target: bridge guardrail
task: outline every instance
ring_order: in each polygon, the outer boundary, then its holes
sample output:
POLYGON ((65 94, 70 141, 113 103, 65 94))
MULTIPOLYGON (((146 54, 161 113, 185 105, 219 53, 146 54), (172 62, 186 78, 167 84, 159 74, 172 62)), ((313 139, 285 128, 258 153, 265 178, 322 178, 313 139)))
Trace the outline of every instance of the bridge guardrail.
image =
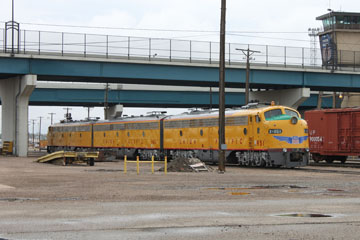
MULTIPOLYGON (((26 30, 22 29, 19 34, 20 38, 18 49, 19 53, 26 54, 71 56, 88 57, 96 57, 116 59, 138 59, 150 61, 184 62, 191 63, 201 62, 202 63, 218 63, 219 59, 219 46, 218 42, 170 39, 160 38, 150 38, 123 36, 74 33, 26 30)), ((320 49, 316 49, 316 55, 310 48, 298 47, 248 44, 234 43, 227 43, 225 56, 227 65, 245 64, 246 60, 241 51, 235 50, 240 48, 245 49, 249 48, 260 52, 252 55, 252 63, 265 66, 274 66, 285 67, 290 66, 304 68, 323 68, 320 49)), ((360 52, 346 51, 339 52, 338 58, 342 58, 344 62, 355 63, 355 59, 360 59, 360 52)), ((0 52, 5 52, 5 30, 0 28, 0 52)), ((356 70, 360 66, 350 65, 345 70, 356 70)), ((337 68, 342 71, 342 66, 337 68)))

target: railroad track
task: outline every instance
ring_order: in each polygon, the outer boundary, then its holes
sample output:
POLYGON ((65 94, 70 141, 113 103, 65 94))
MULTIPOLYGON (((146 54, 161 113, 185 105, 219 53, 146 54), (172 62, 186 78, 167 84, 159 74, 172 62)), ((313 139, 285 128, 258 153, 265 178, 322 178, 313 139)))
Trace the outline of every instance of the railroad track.
POLYGON ((360 159, 355 159, 353 160, 347 160, 346 163, 341 163, 337 161, 336 161, 332 163, 328 163, 324 161, 318 163, 311 161, 309 164, 309 166, 313 166, 330 167, 336 167, 353 168, 360 168, 360 159))

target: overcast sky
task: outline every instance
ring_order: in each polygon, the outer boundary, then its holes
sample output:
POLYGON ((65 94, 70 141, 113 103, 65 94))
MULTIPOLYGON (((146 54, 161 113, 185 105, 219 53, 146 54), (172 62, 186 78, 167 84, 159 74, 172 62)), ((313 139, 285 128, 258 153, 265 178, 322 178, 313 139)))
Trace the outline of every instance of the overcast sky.
MULTIPOLYGON (((15 0, 15 20, 20 23, 22 29, 29 29, 74 32, 80 32, 129 36, 160 37, 218 41, 218 34, 214 32, 184 32, 135 30, 139 29, 194 30, 219 31, 220 7, 221 0, 88 0, 15 0), (100 29, 36 25, 35 24, 112 27, 120 29, 100 29)), ((279 45, 310 47, 307 31, 309 27, 320 27, 320 22, 315 20, 316 17, 326 13, 328 8, 338 11, 360 12, 360 0, 254 0, 250 1, 232 0, 227 0, 227 31, 237 31, 236 35, 227 35, 227 41, 237 43, 279 45), (302 41, 292 41, 288 39, 304 40, 302 41), (268 33, 270 32, 283 32, 281 33, 268 33)), ((55 120, 58 121, 63 118, 64 110, 60 108, 42 107, 30 107, 30 119, 36 119, 40 116, 47 116, 49 112, 56 112, 55 120)), ((11 19, 11 0, 1 0, 0 15, 0 25, 11 19)), ((73 114, 76 119, 82 118, 87 115, 86 109, 79 108, 73 114)), ((44 132, 51 119, 44 118, 42 128, 44 132)), ((103 115, 103 110, 99 108, 92 111, 92 115, 103 115)), ((125 114, 132 114, 140 111, 135 109, 125 109, 125 114)))

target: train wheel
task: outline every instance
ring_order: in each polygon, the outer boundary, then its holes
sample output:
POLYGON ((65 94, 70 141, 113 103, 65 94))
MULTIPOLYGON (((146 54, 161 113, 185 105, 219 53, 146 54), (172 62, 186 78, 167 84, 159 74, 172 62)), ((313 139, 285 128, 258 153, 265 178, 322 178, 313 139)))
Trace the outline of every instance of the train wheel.
POLYGON ((341 160, 339 161, 343 164, 346 162, 347 158, 347 156, 341 156, 343 157, 339 157, 338 160, 341 160))
POLYGON ((318 154, 312 154, 312 158, 315 163, 319 163, 320 161, 324 160, 322 156, 318 154))
POLYGON ((333 163, 334 160, 330 158, 327 158, 326 161, 328 163, 333 163))

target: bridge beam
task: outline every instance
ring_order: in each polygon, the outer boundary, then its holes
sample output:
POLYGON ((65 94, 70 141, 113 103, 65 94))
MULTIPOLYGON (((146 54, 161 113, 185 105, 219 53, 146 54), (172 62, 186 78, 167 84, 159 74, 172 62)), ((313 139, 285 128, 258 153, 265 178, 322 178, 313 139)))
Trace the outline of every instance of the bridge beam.
POLYGON ((36 87, 37 77, 36 75, 26 75, 22 76, 12 78, 0 80, 0 96, 2 103, 2 141, 13 141, 14 145, 13 153, 17 156, 27 156, 28 144, 28 109, 29 99, 31 94, 36 87))
POLYGON ((250 92, 249 96, 249 100, 252 101, 267 102, 271 101, 275 101, 276 104, 288 106, 297 109, 304 101, 310 97, 310 88, 295 88, 293 89, 284 89, 278 90, 262 91, 250 92))

